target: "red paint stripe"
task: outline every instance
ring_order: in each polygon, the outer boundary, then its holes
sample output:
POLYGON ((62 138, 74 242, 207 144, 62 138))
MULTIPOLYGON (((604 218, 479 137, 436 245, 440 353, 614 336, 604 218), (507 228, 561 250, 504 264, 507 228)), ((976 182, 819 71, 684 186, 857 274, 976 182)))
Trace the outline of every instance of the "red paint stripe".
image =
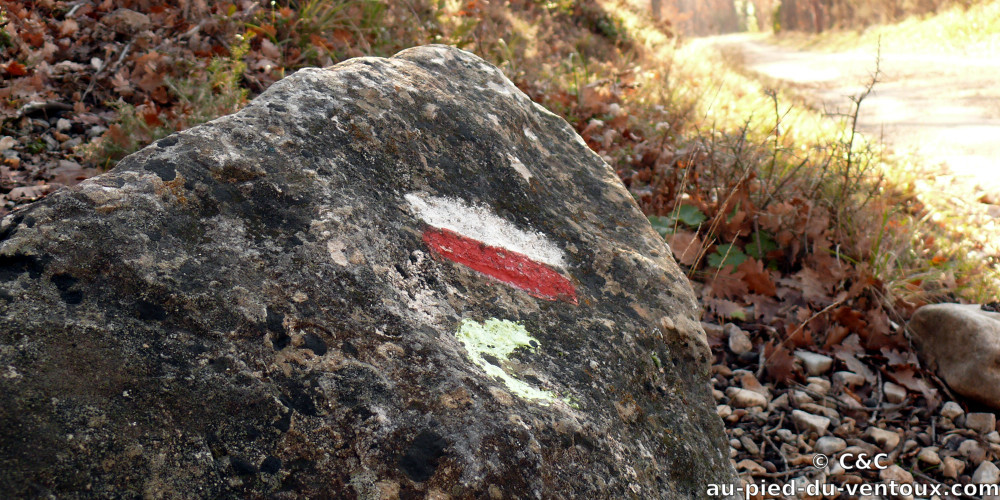
POLYGON ((528 256, 502 248, 491 246, 477 240, 465 237, 447 229, 429 228, 423 233, 423 240, 436 254, 490 276, 524 291, 535 297, 547 300, 562 300, 577 306, 578 302, 575 289, 569 280, 549 267, 533 260, 528 256))

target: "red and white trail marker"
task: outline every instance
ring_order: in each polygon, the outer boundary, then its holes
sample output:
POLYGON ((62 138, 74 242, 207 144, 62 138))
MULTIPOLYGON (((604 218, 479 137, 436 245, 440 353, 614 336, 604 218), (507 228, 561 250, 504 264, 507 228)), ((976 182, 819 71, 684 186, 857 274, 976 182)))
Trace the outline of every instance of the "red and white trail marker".
POLYGON ((412 194, 404 196, 412 209, 429 227, 423 232, 423 240, 435 254, 522 290, 535 297, 547 300, 561 300, 578 305, 575 289, 570 281, 555 269, 565 267, 565 259, 562 250, 542 234, 524 231, 485 208, 470 205, 461 200, 412 194))

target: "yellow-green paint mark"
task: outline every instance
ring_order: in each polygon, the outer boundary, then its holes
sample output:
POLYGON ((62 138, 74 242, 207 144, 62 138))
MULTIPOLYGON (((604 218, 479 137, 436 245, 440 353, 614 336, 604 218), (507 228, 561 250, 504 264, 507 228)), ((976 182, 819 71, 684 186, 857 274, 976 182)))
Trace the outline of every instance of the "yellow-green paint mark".
POLYGON ((505 365, 510 355, 518 348, 533 349, 539 345, 537 339, 533 338, 522 325, 511 321, 491 318, 482 323, 470 319, 463 320, 456 335, 458 339, 465 347, 472 361, 489 375, 502 381, 512 393, 524 399, 537 400, 545 404, 556 401, 557 397, 554 393, 536 388, 514 377, 502 367, 488 361, 486 357, 491 357, 502 365, 505 365))

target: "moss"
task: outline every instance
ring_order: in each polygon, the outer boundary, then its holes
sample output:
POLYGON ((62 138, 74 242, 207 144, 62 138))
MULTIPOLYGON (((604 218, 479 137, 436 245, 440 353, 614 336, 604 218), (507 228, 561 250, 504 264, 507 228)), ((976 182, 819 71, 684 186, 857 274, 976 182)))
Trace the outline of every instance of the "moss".
POLYGON ((456 335, 468 352, 471 360, 489 375, 502 381, 512 393, 524 399, 537 400, 545 404, 557 401, 554 393, 536 388, 510 375, 504 367, 489 362, 494 359, 501 365, 506 365, 506 361, 515 350, 521 348, 533 349, 539 345, 537 339, 533 338, 522 325, 511 321, 491 318, 482 323, 467 319, 463 320, 456 335))

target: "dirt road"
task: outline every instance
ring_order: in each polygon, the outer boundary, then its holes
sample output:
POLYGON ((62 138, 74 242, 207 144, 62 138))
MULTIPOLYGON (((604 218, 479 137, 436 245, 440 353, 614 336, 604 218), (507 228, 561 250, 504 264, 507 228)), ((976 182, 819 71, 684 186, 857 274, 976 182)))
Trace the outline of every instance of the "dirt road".
MULTIPOLYGON (((973 49, 958 53, 935 55, 898 51, 884 45, 879 66, 882 74, 873 94, 863 104, 859 120, 862 130, 871 135, 884 134, 884 139, 898 151, 914 151, 924 157, 929 165, 945 164, 937 183, 945 182, 978 191, 978 196, 992 192, 1000 203, 1000 54, 973 49)), ((877 47, 834 53, 797 51, 765 43, 759 35, 731 35, 712 38, 712 42, 729 52, 739 54, 746 68, 765 76, 794 84, 820 108, 845 110, 851 104, 846 96, 860 94, 875 68, 877 47)))

